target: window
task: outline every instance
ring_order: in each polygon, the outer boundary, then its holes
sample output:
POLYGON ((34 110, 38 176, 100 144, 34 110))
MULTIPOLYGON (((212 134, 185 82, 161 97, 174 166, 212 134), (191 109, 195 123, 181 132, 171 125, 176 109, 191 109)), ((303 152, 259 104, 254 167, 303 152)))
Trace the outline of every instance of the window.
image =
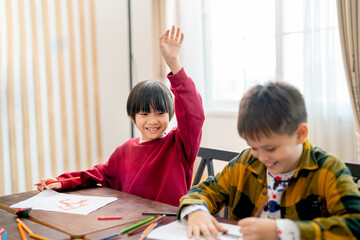
POLYGON ((204 101, 206 116, 203 144, 217 146, 230 146, 230 149, 237 149, 239 144, 232 144, 235 138, 228 138, 214 139, 208 136, 218 136, 223 133, 232 133, 237 130, 235 125, 227 125, 227 121, 236 122, 236 114, 239 102, 244 92, 254 85, 270 81, 285 81, 297 87, 304 96, 308 113, 309 139, 314 146, 319 146, 346 161, 352 162, 356 161, 356 142, 354 122, 344 70, 338 30, 337 11, 336 1, 329 0, 183 0, 179 2, 180 23, 184 30, 186 39, 183 48, 183 63, 187 71, 196 82, 204 101))
POLYGON ((307 88, 314 87, 325 91, 317 101, 327 101, 326 95, 335 94, 337 100, 350 105, 347 91, 338 33, 336 9, 336 2, 327 0, 318 1, 302 0, 224 0, 220 1, 212 0, 203 0, 204 56, 204 69, 206 81, 205 86, 207 94, 205 101, 208 109, 237 109, 238 103, 243 93, 251 86, 269 81, 285 81, 299 88, 302 93, 306 95, 307 99, 313 98, 314 93, 310 93, 307 88))

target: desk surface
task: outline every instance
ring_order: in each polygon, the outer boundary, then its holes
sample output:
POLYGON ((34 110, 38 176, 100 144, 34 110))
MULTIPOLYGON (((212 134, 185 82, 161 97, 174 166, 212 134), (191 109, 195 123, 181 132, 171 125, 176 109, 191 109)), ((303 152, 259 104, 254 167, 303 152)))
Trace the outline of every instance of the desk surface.
MULTIPOLYGON (((93 233, 116 227, 121 230, 131 225, 131 224, 124 225, 125 222, 145 218, 142 214, 143 211, 160 212, 176 212, 177 208, 173 206, 150 200, 122 192, 107 188, 91 188, 89 189, 85 189, 67 192, 67 193, 93 196, 116 197, 119 199, 87 215, 81 215, 46 211, 36 210, 32 210, 30 214, 29 219, 36 222, 67 234, 74 238, 82 238, 93 233), (122 219, 118 220, 97 220, 97 216, 118 215, 122 216, 122 219)), ((37 194, 39 191, 32 191, 22 193, 9 195, 0 197, 0 208, 9 212, 13 213, 16 209, 9 208, 11 205, 29 198, 37 194)), ((103 236, 107 236, 107 232, 100 234, 103 236)))
MULTIPOLYGON (((17 222, 16 220, 17 216, 13 214, 0 209, 0 227, 5 229, 6 230, 8 234, 7 236, 7 240, 17 240, 21 239, 21 237, 17 226, 17 222)), ((65 239, 70 239, 70 236, 64 233, 57 231, 53 229, 27 219, 21 219, 25 224, 25 225, 31 229, 35 234, 42 236, 46 236, 47 238, 54 239, 62 240, 65 239)), ((26 232, 26 236, 28 236, 27 234, 26 232)))

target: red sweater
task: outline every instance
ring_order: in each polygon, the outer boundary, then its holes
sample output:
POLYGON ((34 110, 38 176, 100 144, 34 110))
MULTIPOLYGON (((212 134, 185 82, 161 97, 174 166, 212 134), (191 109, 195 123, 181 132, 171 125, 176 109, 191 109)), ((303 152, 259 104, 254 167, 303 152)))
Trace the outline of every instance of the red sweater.
POLYGON ((185 74, 184 68, 175 75, 167 74, 171 84, 171 90, 175 97, 175 112, 178 126, 174 128, 162 138, 147 142, 139 143, 140 138, 133 138, 118 147, 111 156, 107 163, 94 166, 93 169, 63 174, 57 178, 60 179, 80 176, 82 180, 75 180, 66 182, 62 182, 61 190, 89 187, 100 183, 102 186, 123 191, 127 193, 173 205, 178 207, 180 197, 186 194, 191 185, 193 170, 193 165, 200 145, 204 115, 201 97, 197 91, 194 82, 185 74))

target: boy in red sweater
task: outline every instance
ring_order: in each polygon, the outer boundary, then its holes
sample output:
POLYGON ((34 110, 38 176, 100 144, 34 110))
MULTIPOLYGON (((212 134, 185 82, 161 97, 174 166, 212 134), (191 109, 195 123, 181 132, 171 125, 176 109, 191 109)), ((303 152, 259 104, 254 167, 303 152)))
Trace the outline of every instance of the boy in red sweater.
POLYGON ((76 189, 94 186, 98 184, 149 199, 173 205, 178 207, 180 197, 185 195, 191 184, 194 162, 200 145, 204 115, 201 97, 197 90, 191 78, 187 76, 178 59, 179 51, 185 35, 173 26, 171 30, 167 30, 160 38, 160 51, 171 71, 167 76, 171 84, 170 88, 175 97, 174 101, 170 91, 162 82, 150 80, 138 83, 129 94, 127 105, 127 113, 141 133, 141 138, 133 138, 117 148, 105 164, 99 164, 89 170, 61 174, 57 179, 79 177, 81 179, 46 185, 46 181, 57 180, 52 177, 41 180, 42 185, 37 187, 39 191, 47 189, 61 190, 76 189), (169 133, 164 133, 175 112, 178 126, 172 129, 169 133))

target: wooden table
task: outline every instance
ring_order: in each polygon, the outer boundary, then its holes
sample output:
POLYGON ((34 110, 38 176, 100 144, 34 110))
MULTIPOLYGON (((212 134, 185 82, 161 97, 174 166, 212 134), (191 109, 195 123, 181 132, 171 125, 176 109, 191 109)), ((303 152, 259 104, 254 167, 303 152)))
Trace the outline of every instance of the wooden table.
MULTIPOLYGON (((114 234, 118 234, 120 235, 119 236, 111 238, 111 240, 125 239, 130 240, 136 240, 140 237, 141 233, 141 231, 138 233, 129 236, 126 234, 119 234, 122 229, 126 228, 121 226, 122 227, 116 227, 93 233, 86 235, 84 239, 89 240, 96 240, 110 236, 114 234)), ((161 220, 161 221, 159 225, 157 226, 162 226, 177 220, 176 219, 176 217, 170 216, 172 217, 168 216, 161 220)), ((231 224, 237 224, 237 222, 233 220, 225 219, 221 217, 216 217, 219 222, 231 224)))
MULTIPOLYGON (((102 237, 108 236, 108 232, 119 232, 117 229, 121 230, 133 224, 123 224, 129 221, 141 219, 148 216, 143 216, 142 212, 146 211, 157 212, 176 212, 177 208, 173 206, 143 198, 122 192, 107 188, 103 188, 99 187, 67 192, 67 193, 92 196, 117 197, 117 200, 87 215, 83 215, 37 210, 32 210, 28 219, 69 235, 73 239, 84 239, 86 234, 90 238, 92 233, 101 234, 102 237), (105 216, 107 215, 119 215, 123 218, 119 220, 97 220, 97 216, 105 216)), ((32 191, 22 193, 9 195, 0 197, 0 208, 11 213, 15 212, 16 209, 9 208, 9 206, 29 198, 37 194, 39 191, 32 191)), ((133 239, 138 239, 139 235, 133 239)), ((47 237, 45 233, 43 237, 47 237)))
MULTIPOLYGON (((13 214, 0 209, 0 227, 5 229, 6 230, 8 234, 7 236, 7 240, 17 240, 21 239, 21 237, 17 226, 17 222, 16 220, 17 216, 13 214)), ((48 238, 53 239, 57 239, 61 240, 66 239, 70 239, 70 236, 66 234, 53 229, 42 225, 31 220, 22 218, 21 220, 25 223, 25 225, 31 229, 34 233, 41 236, 45 236, 48 238)), ((28 235, 26 232, 26 236, 28 237, 28 235)))

